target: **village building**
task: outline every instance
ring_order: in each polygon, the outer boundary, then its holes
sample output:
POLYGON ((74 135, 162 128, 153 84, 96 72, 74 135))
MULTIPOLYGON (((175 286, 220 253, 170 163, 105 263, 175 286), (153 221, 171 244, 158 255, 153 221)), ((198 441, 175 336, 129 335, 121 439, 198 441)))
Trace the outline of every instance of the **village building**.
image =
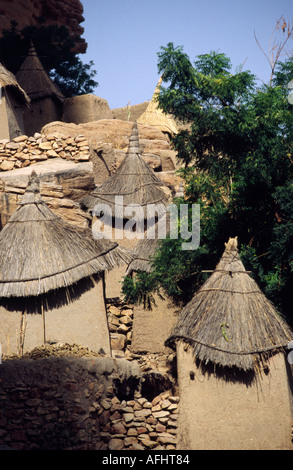
POLYGON ((24 123, 23 114, 31 101, 25 91, 21 88, 14 75, 1 64, 0 65, 0 139, 6 139, 10 141, 15 138, 24 133, 24 123))
POLYGON ((109 207, 109 214, 117 219, 125 221, 134 218, 135 208, 142 210, 142 214, 137 216, 137 220, 144 221, 148 218, 148 206, 155 205, 158 210, 156 215, 160 216, 164 214, 164 208, 171 202, 171 191, 155 173, 141 156, 137 124, 133 123, 132 132, 130 138, 128 151, 117 171, 96 188, 87 196, 81 200, 81 206, 85 209, 92 212, 99 203, 109 207))
POLYGON ((144 124, 155 127, 165 133, 169 135, 178 134, 178 127, 173 117, 163 112, 163 110, 158 107, 158 103, 157 101, 163 79, 163 75, 159 80, 155 90, 152 98, 144 112, 138 117, 137 122, 139 124, 144 124))
POLYGON ((102 119, 112 119, 112 113, 106 100, 92 94, 83 94, 76 96, 70 97, 65 99, 63 103, 63 113, 62 120, 67 123, 73 123, 77 124, 91 122, 96 121, 102 119))
POLYGON ((292 449, 291 434, 291 419, 292 382, 286 357, 287 346, 293 335, 288 326, 245 269, 239 257, 237 246, 237 238, 231 238, 226 245, 222 258, 209 278, 195 294, 191 301, 184 308, 165 344, 177 350, 177 366, 180 401, 177 449, 204 450, 277 450, 292 449))
MULTIPOLYGON (((95 236, 105 237, 117 241, 120 245, 132 250, 139 239, 143 239, 147 228, 148 208, 152 207, 154 217, 150 217, 149 221, 154 224, 158 217, 164 215, 166 208, 171 201, 171 191, 155 173, 140 155, 140 151, 137 124, 134 122, 127 153, 117 171, 96 188, 87 196, 81 199, 80 204, 83 209, 90 212, 93 216, 92 229, 95 236)), ((125 273, 124 268, 112 270, 107 276, 106 288, 108 298, 119 297, 121 293, 121 282, 125 273)))
MULTIPOLYGON (((176 322, 180 311, 178 306, 164 293, 154 293, 152 296, 152 301, 149 300, 133 306, 133 326, 131 348, 132 353, 140 353, 146 351, 150 353, 166 353, 170 349, 165 346, 165 342, 176 322)), ((138 273, 151 273, 153 269, 153 259, 159 246, 159 229, 158 224, 161 222, 157 222, 154 231, 154 238, 146 238, 138 241, 133 251, 133 258, 127 268, 125 275, 134 279, 138 273)), ((162 219, 167 234, 169 231, 169 219, 168 215, 162 219)))
POLYGON ((95 240, 90 230, 67 223, 49 209, 40 196, 39 183, 36 173, 32 172, 26 191, 19 206, 0 233, 0 319, 1 323, 0 338, 3 354, 21 354, 34 348, 51 342, 77 344, 88 348, 93 351, 111 355, 108 326, 105 305, 104 290, 104 273, 123 263, 128 263, 131 258, 125 250, 109 240, 95 240))
MULTIPOLYGON (((153 223, 165 213, 165 209, 171 201, 171 191, 143 159, 140 153, 139 139, 137 126, 134 122, 127 153, 117 171, 108 178, 88 195, 81 199, 80 203, 82 208, 90 212, 93 218, 92 229, 95 236, 105 237, 117 241, 120 245, 132 250, 139 240, 144 238, 147 227, 148 207, 154 207, 153 223), (100 210, 102 215, 100 218, 100 210)), ((125 268, 120 268, 111 271, 107 276, 106 291, 109 298, 119 297, 121 293, 121 283, 125 274, 125 268)))
POLYGON ((64 96, 52 80, 44 68, 38 56, 33 44, 31 43, 28 54, 16 75, 17 80, 20 85, 25 91, 31 100, 29 109, 24 112, 24 133, 29 136, 41 131, 42 127, 51 122, 62 120, 64 96))

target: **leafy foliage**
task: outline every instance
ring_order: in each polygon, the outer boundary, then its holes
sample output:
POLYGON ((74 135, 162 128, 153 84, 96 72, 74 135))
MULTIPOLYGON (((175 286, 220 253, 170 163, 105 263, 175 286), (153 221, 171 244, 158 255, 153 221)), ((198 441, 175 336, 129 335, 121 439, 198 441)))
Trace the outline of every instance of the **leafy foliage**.
POLYGON ((158 99, 159 106, 167 113, 173 114, 182 124, 182 130, 172 138, 172 143, 183 166, 180 172, 185 181, 187 202, 201 204, 201 242, 198 251, 182 253, 179 242, 172 240, 163 241, 155 262, 152 277, 156 279, 156 288, 160 287, 170 295, 170 286, 185 303, 203 279, 201 275, 199 282, 194 282, 193 273, 213 269, 224 249, 224 244, 230 236, 238 236, 241 256, 245 264, 265 292, 292 324, 293 244, 293 107, 287 100, 287 84, 293 77, 293 58, 276 65, 273 81, 257 89, 254 74, 240 69, 232 75, 230 60, 223 54, 215 52, 198 56, 193 65, 182 49, 170 43, 158 53, 158 69, 163 75, 163 84, 158 99))
POLYGON ((22 31, 18 31, 17 27, 17 23, 12 21, 10 30, 4 30, 0 39, 0 61, 5 65, 7 69, 14 73, 18 71, 28 52, 32 40, 43 66, 50 76, 60 89, 65 97, 69 97, 85 93, 91 93, 98 84, 94 79, 97 72, 91 68, 94 66, 92 61, 88 64, 83 64, 81 60, 74 50, 76 42, 70 35, 68 29, 64 26, 52 25, 46 26, 41 23, 37 26, 26 26, 22 31))

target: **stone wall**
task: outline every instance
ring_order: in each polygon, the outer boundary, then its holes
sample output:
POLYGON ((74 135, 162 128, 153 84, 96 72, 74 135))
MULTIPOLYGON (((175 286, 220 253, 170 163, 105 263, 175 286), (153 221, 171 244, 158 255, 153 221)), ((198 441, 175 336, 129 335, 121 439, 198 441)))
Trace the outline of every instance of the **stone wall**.
POLYGON ((36 171, 40 180, 40 190, 42 198, 50 208, 62 218, 70 223, 86 228, 89 224, 88 216, 81 210, 78 201, 95 188, 95 182, 88 139, 81 135, 75 136, 74 138, 61 134, 47 135, 35 134, 34 137, 20 136, 11 141, 4 140, 0 141, 0 202, 1 228, 5 225, 12 214, 16 210, 27 185, 29 176, 32 170, 36 171))
POLYGON ((57 357, 52 356, 36 359, 16 359, 4 360, 0 367, 0 397, 2 404, 0 411, 0 448, 6 448, 22 450, 114 450, 175 449, 176 443, 177 416, 179 398, 173 395, 173 390, 164 390, 155 396, 149 393, 151 389, 143 386, 143 376, 137 363, 105 357, 57 357))
POLYGON ((120 299, 107 299, 107 313, 112 353, 112 357, 101 356, 81 346, 58 343, 39 347, 26 353, 23 357, 14 356, 4 357, 0 366, 0 399, 2 403, 0 410, 0 448, 54 450, 64 449, 83 450, 176 450, 178 406, 179 402, 176 378, 176 354, 170 350, 160 353, 133 353, 132 348, 133 307, 125 303, 120 299))
POLYGON ((90 161, 90 150, 88 141, 85 136, 79 135, 74 138, 67 135, 59 134, 54 134, 42 135, 37 132, 34 136, 30 137, 23 135, 17 137, 10 141, 4 139, 0 141, 0 172, 4 171, 8 171, 29 166, 38 162, 47 160, 51 158, 61 158, 67 160, 78 162, 90 161))
POLYGON ((145 361, 149 361, 152 367, 161 369, 160 364, 164 367, 164 362, 169 361, 173 362, 174 354, 170 348, 165 347, 164 343, 173 327, 179 313, 179 309, 174 306, 170 300, 160 299, 155 295, 156 305, 150 309, 144 309, 142 305, 136 306, 125 304, 122 299, 107 299, 107 313, 111 342, 112 353, 117 357, 126 357, 131 359, 131 357, 143 357, 145 361))
MULTIPOLYGON (((111 145, 115 153, 115 156, 118 166, 124 158, 129 146, 129 140, 133 125, 133 121, 127 121, 116 119, 99 119, 101 120, 78 124, 61 122, 52 122, 43 127, 42 132, 43 135, 50 135, 58 133, 62 133, 73 136, 84 135, 93 146, 102 143, 111 145)), ((140 148, 142 156, 153 169, 158 172, 167 172, 177 170, 176 161, 176 153, 171 147, 169 137, 158 129, 152 126, 140 124, 138 126, 140 148)))
POLYGON ((173 396, 171 391, 163 392, 155 397, 151 401, 142 395, 138 390, 134 395, 133 399, 127 400, 120 400, 116 397, 105 399, 100 402, 100 418, 101 428, 99 449, 104 450, 167 450, 176 449, 177 419, 179 397, 173 396))

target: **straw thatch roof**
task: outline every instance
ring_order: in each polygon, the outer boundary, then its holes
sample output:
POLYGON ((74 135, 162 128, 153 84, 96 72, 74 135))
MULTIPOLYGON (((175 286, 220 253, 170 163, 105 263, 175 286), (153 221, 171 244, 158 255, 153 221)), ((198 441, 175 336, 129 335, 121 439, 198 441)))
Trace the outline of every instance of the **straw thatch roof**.
POLYGON ((172 134, 177 134, 178 130, 174 119, 170 116, 166 114, 160 109, 158 107, 157 101, 157 97, 160 92, 160 86, 162 82, 162 77, 160 77, 156 88, 152 98, 147 107, 146 111, 136 120, 140 124, 144 124, 156 127, 163 132, 166 132, 172 134))
POLYGON ((222 257, 211 276, 195 294, 193 298, 184 308, 177 323, 166 342, 167 346, 175 348, 176 341, 182 341, 190 344, 193 349, 195 359, 200 360, 202 364, 212 363, 220 366, 235 367, 246 371, 251 370, 257 371, 267 358, 286 347, 293 335, 285 321, 281 317, 271 303, 261 291, 256 283, 246 271, 239 257, 237 247, 237 238, 229 239, 222 257))
POLYGON ((16 75, 16 77, 20 85, 26 92, 31 99, 34 100, 51 96, 62 102, 64 100, 64 96, 48 75, 43 66, 36 52, 34 45, 31 43, 28 54, 16 75))
POLYGON ((140 239, 134 248, 132 253, 133 257, 126 270, 126 276, 131 276, 135 272, 144 272, 149 273, 153 271, 152 261, 160 242, 160 240, 170 233, 170 216, 169 212, 165 212, 167 213, 152 227, 153 231, 149 236, 147 231, 146 238, 140 239), (159 234, 159 224, 162 223, 166 228, 166 232, 159 234))
POLYGON ((46 293, 51 290, 69 286, 84 278, 112 269, 122 263, 129 263, 131 258, 127 251, 109 240, 95 240, 90 230, 74 226, 64 221, 50 210, 41 198, 39 191, 39 182, 37 175, 33 172, 19 208, 15 212, 0 233, 0 297, 17 297, 36 296, 46 293))
MULTIPOLYGON (((165 206, 169 204, 169 188, 160 180, 149 166, 140 155, 139 141, 137 127, 136 123, 134 123, 128 152, 116 172, 111 176, 101 185, 95 189, 87 196, 80 201, 81 206, 86 209, 91 210, 98 204, 105 204, 110 207, 113 215, 115 214, 115 196, 123 196, 123 207, 120 208, 124 211, 125 207, 131 205, 138 205, 142 207, 144 211, 144 217, 146 217, 146 209, 148 204, 160 204, 165 206)), ((124 216, 125 220, 133 216, 124 216)))
POLYGON ((125 276, 131 276, 135 272, 144 272, 149 273, 153 271, 152 264, 152 257, 154 256, 156 249, 158 245, 158 239, 143 239, 138 241, 133 251, 133 259, 128 266, 126 272, 125 276))
POLYGON ((11 88, 15 91, 19 98, 22 103, 27 106, 29 104, 30 100, 30 99, 26 93, 21 87, 17 81, 15 76, 9 71, 0 63, 0 84, 3 89, 7 88, 11 88))

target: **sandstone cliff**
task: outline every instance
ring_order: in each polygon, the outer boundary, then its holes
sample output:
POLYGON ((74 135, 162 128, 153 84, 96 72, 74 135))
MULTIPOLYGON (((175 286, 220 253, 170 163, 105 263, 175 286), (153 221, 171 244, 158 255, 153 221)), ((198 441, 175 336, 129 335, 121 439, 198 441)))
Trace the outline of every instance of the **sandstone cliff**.
MULTIPOLYGON (((115 158, 109 163, 119 166, 125 155, 128 148, 133 122, 114 119, 101 119, 97 121, 88 122, 77 125, 73 123, 56 122, 48 123, 42 130, 43 135, 51 134, 64 133, 73 137, 81 134, 85 136, 93 146, 100 146, 101 143, 111 145, 115 154, 115 158)), ((175 153, 171 148, 170 141, 167 135, 154 127, 140 124, 138 126, 140 146, 142 151, 142 156, 155 171, 174 171, 176 167, 176 160, 175 153)))
POLYGON ((29 25, 36 25, 38 17, 44 17, 46 25, 54 24, 63 25, 67 27, 71 35, 78 38, 78 42, 76 48, 76 53, 86 53, 87 45, 84 38, 81 37, 85 29, 79 24, 84 21, 83 14, 83 7, 80 0, 2 0, 0 6, 0 35, 3 29, 9 29, 11 20, 15 20, 18 24, 19 30, 29 25))

